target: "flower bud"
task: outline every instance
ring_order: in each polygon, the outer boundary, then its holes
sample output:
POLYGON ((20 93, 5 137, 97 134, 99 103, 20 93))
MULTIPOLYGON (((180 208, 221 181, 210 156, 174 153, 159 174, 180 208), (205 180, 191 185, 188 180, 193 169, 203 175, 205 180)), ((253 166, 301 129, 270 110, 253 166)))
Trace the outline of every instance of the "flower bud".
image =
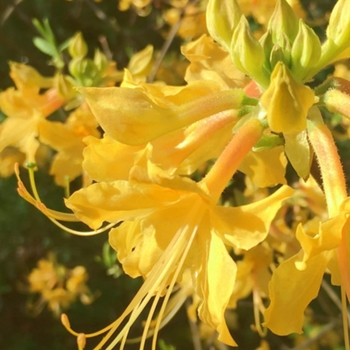
POLYGON ((293 10, 286 0, 278 0, 277 4, 271 17, 268 24, 268 29, 271 30, 274 43, 279 45, 283 49, 285 49, 284 45, 286 42, 284 36, 285 34, 290 44, 293 43, 298 32, 298 19, 295 14, 293 10))
POLYGON ((68 49, 70 55, 74 58, 80 58, 85 57, 88 51, 88 48, 86 43, 84 40, 81 32, 79 32, 74 35, 70 41, 68 49))
POLYGON ((282 62, 288 67, 290 66, 291 58, 291 52, 290 54, 291 47, 288 38, 284 35, 282 34, 281 38, 285 38, 284 39, 285 44, 282 45, 282 47, 278 44, 274 44, 274 45, 270 53, 270 65, 273 72, 273 70, 275 66, 278 62, 282 62))
POLYGON ((236 0, 209 0, 207 7, 206 15, 207 19, 207 27, 211 37, 227 50, 230 53, 231 41, 234 31, 238 24, 242 15, 242 12, 236 0))
POLYGON ((309 27, 301 20, 299 22, 299 30, 292 47, 291 54, 292 63, 291 67, 294 77, 300 81, 307 80, 307 73, 309 72, 310 68, 314 67, 317 63, 321 55, 321 45, 320 41, 318 37, 313 30, 309 27))
POLYGON ((68 100, 72 98, 77 95, 76 91, 73 89, 73 85, 67 78, 67 77, 60 73, 57 73, 54 78, 54 86, 57 90, 58 91, 58 95, 62 98, 68 100))
POLYGON ((242 16, 232 38, 231 55, 232 60, 238 69, 252 77, 257 83, 263 87, 268 86, 269 81, 268 72, 264 69, 265 53, 260 43, 253 35, 250 30, 248 22, 244 16, 242 16))
POLYGON ((273 70, 270 63, 270 58, 271 52, 274 46, 274 44, 272 40, 272 35, 271 30, 269 30, 265 32, 265 33, 260 39, 259 41, 263 49, 265 58, 264 65, 265 68, 270 74, 273 70))
POLYGON ((93 61, 98 71, 103 72, 108 68, 108 60, 105 54, 104 54, 98 49, 96 49, 94 55, 93 61))
POLYGON ((350 43, 350 2, 347 0, 338 0, 331 13, 328 26, 326 32, 327 38, 336 44, 340 48, 344 49, 348 47, 350 43))
POLYGON ((282 62, 278 62, 275 67, 271 77, 271 81, 268 88, 261 97, 261 103, 267 112, 268 124, 272 131, 284 133, 288 134, 302 132, 306 127, 306 120, 309 108, 314 104, 315 96, 313 91, 308 87, 296 81, 290 71, 282 62))

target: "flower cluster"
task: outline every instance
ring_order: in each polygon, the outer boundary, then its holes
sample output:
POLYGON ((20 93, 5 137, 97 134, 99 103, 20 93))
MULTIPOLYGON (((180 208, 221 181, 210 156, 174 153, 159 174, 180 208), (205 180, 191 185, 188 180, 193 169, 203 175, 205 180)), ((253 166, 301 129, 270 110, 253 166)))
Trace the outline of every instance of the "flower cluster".
POLYGON ((88 334, 74 332, 65 314, 62 321, 67 330, 77 337, 79 347, 83 349, 87 338, 107 333, 95 349, 112 349, 118 345, 125 347, 130 329, 146 308, 150 307, 140 340, 140 349, 144 349, 148 338, 153 337, 151 348, 156 350, 157 334, 178 307, 189 297, 201 321, 217 331, 218 339, 228 345, 237 346, 225 318, 225 312, 249 294, 253 295, 256 329, 263 335, 264 327, 279 335, 303 332, 304 310, 318 294, 325 273, 330 273, 332 284, 341 286, 343 306, 345 342, 348 350, 346 299, 350 301, 349 220, 350 206, 344 175, 332 133, 334 122, 331 116, 338 116, 338 124, 348 131, 349 82, 344 76, 330 75, 322 84, 315 87, 312 81, 319 71, 341 59, 350 58, 350 1, 338 0, 330 16, 324 43, 303 20, 304 11, 297 11, 285 0, 276 1, 268 20, 260 20, 266 31, 254 33, 237 0, 209 0, 206 9, 207 33, 183 46, 182 53, 189 63, 184 76, 186 85, 172 86, 159 81, 152 83, 146 80, 152 61, 152 47, 147 48, 133 57, 123 75, 98 51, 92 59, 87 58, 87 48, 79 33, 69 43, 69 78, 60 72, 52 79, 44 78, 31 67, 11 64, 11 74, 17 87, 0 94, 0 107, 7 117, 0 127, 0 149, 2 157, 10 146, 29 162, 35 162, 40 141, 57 151, 50 167, 57 183, 62 186, 83 173, 83 188, 66 197, 65 204, 72 212, 62 213, 48 208, 41 202, 34 180, 34 164, 30 166, 32 196, 25 188, 16 169, 21 196, 62 227, 61 221, 81 221, 92 229, 87 233, 67 229, 73 234, 92 235, 109 229, 109 242, 126 274, 132 277, 143 277, 144 283, 119 318, 99 332, 88 334), (65 105, 72 109, 64 123, 46 118, 65 105), (310 172, 313 159, 318 163, 322 181, 318 184, 310 172), (288 176, 287 165, 293 169, 295 181, 288 176), (244 174, 243 180, 234 174, 244 174))
POLYGON ((51 255, 48 259, 42 259, 38 262, 37 267, 32 270, 28 277, 29 287, 30 293, 40 294, 40 297, 35 302, 31 302, 27 305, 33 314, 37 314, 41 312, 46 304, 55 316, 59 316, 64 309, 66 309, 79 297, 82 303, 89 304, 93 302, 94 298, 86 284, 88 277, 86 270, 83 266, 77 266, 72 269, 68 269, 62 265, 56 262, 55 256, 51 255))

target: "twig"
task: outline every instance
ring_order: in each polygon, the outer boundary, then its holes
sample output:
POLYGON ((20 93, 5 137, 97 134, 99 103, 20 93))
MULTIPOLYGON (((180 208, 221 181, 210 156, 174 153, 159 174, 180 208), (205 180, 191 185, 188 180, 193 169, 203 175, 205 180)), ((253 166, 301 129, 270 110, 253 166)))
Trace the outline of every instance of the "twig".
POLYGON ((4 24, 7 19, 8 19, 15 9, 23 0, 14 0, 12 5, 9 5, 5 10, 2 16, 1 15, 0 24, 2 26, 4 24))

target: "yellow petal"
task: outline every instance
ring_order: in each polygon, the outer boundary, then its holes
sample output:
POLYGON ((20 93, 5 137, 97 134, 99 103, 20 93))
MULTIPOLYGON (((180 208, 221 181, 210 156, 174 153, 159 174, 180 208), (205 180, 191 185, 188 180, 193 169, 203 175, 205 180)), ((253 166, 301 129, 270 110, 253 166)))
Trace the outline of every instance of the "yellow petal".
POLYGON ((305 309, 312 300, 317 297, 325 270, 330 257, 329 253, 322 253, 311 258, 308 262, 305 269, 301 270, 297 270, 296 263, 300 258, 297 254, 285 261, 274 271, 269 287, 271 303, 265 312, 265 320, 264 325, 277 335, 287 335, 293 333, 302 333, 304 314, 305 309))
POLYGON ((250 152, 240 165, 239 170, 243 172, 252 179, 253 182, 259 187, 265 187, 274 186, 278 184, 285 184, 286 182, 285 175, 287 160, 284 154, 283 147, 279 146, 271 149, 254 152, 250 152))
POLYGON ((292 133, 297 133, 306 129, 306 120, 309 108, 314 104, 315 96, 313 91, 308 87, 296 81, 290 71, 282 62, 278 62, 275 67, 271 75, 271 81, 268 88, 261 97, 261 103, 267 111, 267 115, 269 126, 273 132, 292 133))
POLYGON ((202 230, 201 235, 201 240, 199 250, 201 253, 201 269, 199 269, 197 290, 201 299, 202 299, 198 310, 199 316, 205 323, 210 325, 218 331, 219 335, 218 339, 226 344, 233 346, 238 346, 232 338, 226 324, 224 314, 232 293, 236 277, 237 268, 235 263, 229 255, 225 246, 221 239, 214 233, 208 233, 204 235, 202 230), (223 288, 222 281, 225 280, 225 288, 223 288))
POLYGON ((212 224, 215 230, 225 239, 226 243, 235 247, 247 250, 255 246, 266 238, 271 223, 284 200, 290 197, 293 191, 289 186, 284 186, 269 197, 254 203, 239 207, 217 207, 213 213, 212 224))
POLYGON ((100 182, 100 181, 104 181, 127 180, 131 169, 140 151, 144 149, 144 145, 138 146, 131 146, 123 144, 113 139, 106 134, 101 140, 94 137, 88 137, 84 139, 84 142, 87 146, 84 150, 84 155, 83 168, 93 180, 100 182))
POLYGON ((113 87, 111 88, 83 88, 79 89, 85 98, 96 118, 101 126, 109 136, 125 144, 136 145, 144 144, 158 137, 191 124, 199 120, 225 110, 239 107, 243 101, 244 96, 242 91, 238 90, 223 91, 176 106, 165 108, 160 106, 155 103, 145 94, 135 89, 130 89, 113 87))

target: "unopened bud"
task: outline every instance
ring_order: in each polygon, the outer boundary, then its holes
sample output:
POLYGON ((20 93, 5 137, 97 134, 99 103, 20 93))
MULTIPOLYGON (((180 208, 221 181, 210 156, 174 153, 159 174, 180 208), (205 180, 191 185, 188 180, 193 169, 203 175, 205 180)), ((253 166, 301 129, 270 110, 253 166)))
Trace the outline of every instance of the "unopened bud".
POLYGON ((230 53, 231 42, 233 34, 239 22, 242 15, 242 12, 236 0, 209 0, 207 7, 206 15, 207 21, 207 27, 211 37, 227 50, 230 53))
POLYGON ((264 69, 265 53, 259 41, 255 38, 250 30, 248 22, 244 16, 242 16, 232 38, 231 57, 234 63, 238 69, 252 77, 257 83, 263 87, 267 86, 269 81, 268 72, 264 69))
POLYGON ((319 39, 315 32, 309 27, 301 20, 299 22, 299 30, 295 40, 292 47, 291 54, 292 63, 291 68, 294 76, 301 81, 307 78, 307 74, 311 68, 313 68, 317 63, 321 56, 321 44, 319 39))
POLYGON ((70 55, 74 58, 80 58, 85 57, 88 51, 88 48, 86 43, 84 40, 81 32, 79 32, 74 35, 70 41, 70 43, 68 49, 70 55))
POLYGON ((274 43, 279 45, 284 50, 285 39, 283 36, 285 36, 288 38, 289 43, 293 43, 298 32, 298 19, 293 10, 286 0, 278 0, 276 6, 268 24, 268 29, 271 30, 274 43))

